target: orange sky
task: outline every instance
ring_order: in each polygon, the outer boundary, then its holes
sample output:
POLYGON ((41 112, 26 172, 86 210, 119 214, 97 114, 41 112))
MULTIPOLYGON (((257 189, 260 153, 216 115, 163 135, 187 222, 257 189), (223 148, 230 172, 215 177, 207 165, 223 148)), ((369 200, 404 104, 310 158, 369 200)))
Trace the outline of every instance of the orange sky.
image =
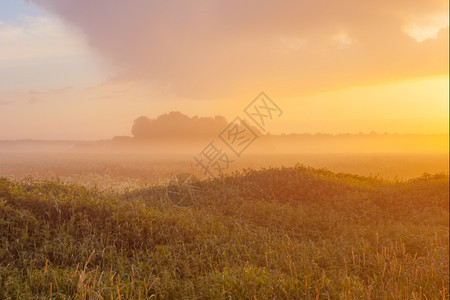
POLYGON ((29 1, 3 0, 0 8, 0 33, 0 139, 32 138, 37 139, 94 139, 109 138, 115 135, 129 135, 133 119, 144 114, 150 118, 175 109, 190 115, 211 116, 221 114, 230 119, 242 114, 242 110, 260 91, 264 91, 284 109, 284 115, 269 125, 270 132, 315 132, 338 133, 349 132, 448 133, 448 1, 433 0, 363 1, 306 1, 232 0, 160 1, 138 0, 117 1, 99 0, 33 0, 29 1))

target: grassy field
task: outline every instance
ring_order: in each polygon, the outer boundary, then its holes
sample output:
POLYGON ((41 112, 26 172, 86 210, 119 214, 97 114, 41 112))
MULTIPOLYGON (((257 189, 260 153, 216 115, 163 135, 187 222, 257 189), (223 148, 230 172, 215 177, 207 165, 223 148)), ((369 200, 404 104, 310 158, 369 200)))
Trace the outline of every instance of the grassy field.
MULTIPOLYGON (((96 185, 101 188, 123 189, 125 187, 141 187, 142 185, 158 183, 174 174, 185 172, 193 173, 198 177, 202 177, 202 170, 195 166, 194 154, 186 155, 154 155, 146 153, 113 153, 101 152, 97 153, 25 152, 1 152, 0 146, 0 176, 20 180, 30 175, 36 179, 45 180, 58 178, 64 181, 89 186, 96 185)), ((449 173, 449 154, 445 153, 343 153, 255 154, 247 153, 231 164, 229 169, 224 172, 228 174, 246 168, 259 169, 263 167, 291 167, 299 163, 316 168, 325 168, 334 172, 342 172, 365 176, 376 176, 388 179, 409 179, 418 177, 425 173, 449 173)))
POLYGON ((173 186, 156 186, 119 192, 49 181, 0 179, 0 299, 6 299, 175 299, 449 299, 449 175, 428 175, 405 181, 391 181, 308 168, 300 166, 289 168, 244 171, 223 178, 173 186), (177 190, 183 195, 172 195, 177 190))

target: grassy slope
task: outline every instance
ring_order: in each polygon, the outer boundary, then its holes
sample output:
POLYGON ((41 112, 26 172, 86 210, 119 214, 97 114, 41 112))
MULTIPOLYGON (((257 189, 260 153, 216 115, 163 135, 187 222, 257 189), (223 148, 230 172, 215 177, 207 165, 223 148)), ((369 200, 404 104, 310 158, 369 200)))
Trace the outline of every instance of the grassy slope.
POLYGON ((406 182, 388 182, 377 179, 298 167, 250 171, 221 179, 201 182, 202 195, 196 203, 188 207, 175 207, 165 198, 165 190, 160 187, 130 191, 118 194, 53 182, 22 181, 17 183, 0 178, 0 299, 19 299, 37 297, 106 299, 147 298, 153 294, 160 298, 217 298, 280 299, 375 298, 420 298, 423 294, 429 299, 448 299, 449 273, 449 204, 448 175, 425 176, 406 182))

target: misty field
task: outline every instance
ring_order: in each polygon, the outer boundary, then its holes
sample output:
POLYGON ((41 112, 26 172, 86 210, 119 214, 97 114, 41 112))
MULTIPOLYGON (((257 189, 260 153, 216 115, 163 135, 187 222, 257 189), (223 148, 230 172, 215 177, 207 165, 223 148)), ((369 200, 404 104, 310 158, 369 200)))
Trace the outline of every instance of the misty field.
MULTIPOLYGON (((58 178, 65 182, 80 184, 86 186, 97 186, 103 189, 123 190, 125 188, 135 188, 158 183, 164 184, 172 175, 185 172, 192 173, 201 178, 202 174, 200 169, 196 167, 192 155, 166 155, 146 153, 126 153, 102 152, 94 153, 72 152, 0 152, 0 176, 11 178, 19 180, 31 175, 35 179, 45 180, 58 178)), ((246 168, 259 169, 263 167, 271 167, 294 166, 297 162, 316 168, 325 168, 331 171, 348 173, 365 176, 372 176, 395 180, 400 179, 404 180, 418 177, 425 173, 449 173, 449 159, 448 152, 443 153, 316 153, 284 154, 253 154, 247 153, 233 163, 226 174, 246 168)))
POLYGON ((150 298, 163 299, 448 299, 449 279, 449 174, 426 175, 410 180, 391 180, 338 173, 298 165, 290 168, 272 168, 259 171, 248 170, 218 179, 179 184, 182 200, 177 202, 167 185, 148 186, 119 192, 54 181, 0 179, 0 299, 146 299, 150 298), (197 194, 189 193, 194 187, 197 194))

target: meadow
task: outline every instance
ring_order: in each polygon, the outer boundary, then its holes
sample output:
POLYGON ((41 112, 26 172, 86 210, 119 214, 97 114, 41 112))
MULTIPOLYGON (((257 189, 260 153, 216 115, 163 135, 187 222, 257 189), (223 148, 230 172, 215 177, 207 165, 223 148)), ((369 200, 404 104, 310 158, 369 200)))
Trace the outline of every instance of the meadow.
MULTIPOLYGON (((150 153, 91 152, 61 151, 30 151, 0 152, 0 176, 20 180, 28 176, 41 180, 58 179, 68 183, 75 183, 85 186, 107 189, 122 190, 126 188, 137 188, 147 185, 164 184, 172 175, 185 172, 194 174, 202 179, 202 171, 194 166, 193 154, 175 155, 166 155, 150 153)), ((342 172, 365 176, 371 176, 394 180, 400 179, 404 180, 418 177, 425 173, 449 173, 449 158, 448 153, 321 153, 279 154, 258 154, 246 152, 242 157, 236 160, 225 173, 228 174, 246 168, 259 169, 263 167, 291 167, 298 163, 317 168, 325 168, 334 172, 342 172)))
POLYGON ((0 299, 307 299, 449 299, 449 174, 426 175, 410 179, 389 179, 340 173, 298 165, 292 167, 269 168, 256 171, 249 169, 215 179, 147 185, 120 190, 91 187, 56 180, 38 180, 28 177, 20 180, 3 177, 0 181, 0 299))

